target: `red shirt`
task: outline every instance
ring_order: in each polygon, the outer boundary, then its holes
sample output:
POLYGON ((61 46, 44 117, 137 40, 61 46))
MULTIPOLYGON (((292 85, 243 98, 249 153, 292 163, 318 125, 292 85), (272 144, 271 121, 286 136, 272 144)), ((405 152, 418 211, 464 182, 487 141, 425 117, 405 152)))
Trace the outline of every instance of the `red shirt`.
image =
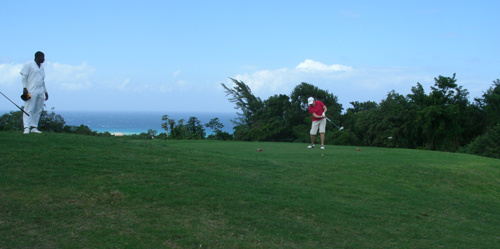
MULTIPOLYGON (((309 111, 311 114, 316 113, 316 115, 321 116, 322 116, 323 112, 323 108, 324 104, 320 101, 319 100, 315 101, 315 107, 314 107, 311 105, 309 105, 309 111)), ((314 115, 312 121, 317 121, 322 119, 324 118, 315 118, 314 115)))

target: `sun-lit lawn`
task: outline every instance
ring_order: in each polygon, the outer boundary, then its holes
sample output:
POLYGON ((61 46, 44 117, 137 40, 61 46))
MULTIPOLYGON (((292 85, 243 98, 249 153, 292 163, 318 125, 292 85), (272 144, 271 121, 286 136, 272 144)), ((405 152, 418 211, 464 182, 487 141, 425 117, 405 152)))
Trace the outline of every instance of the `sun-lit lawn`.
POLYGON ((377 148, 329 146, 324 150, 306 148, 307 144, 256 142, 129 140, 125 138, 105 138, 64 134, 29 134, 0 132, 0 248, 112 248, 272 248, 276 247, 295 248, 494 248, 500 245, 500 160, 461 154, 414 150, 377 148))

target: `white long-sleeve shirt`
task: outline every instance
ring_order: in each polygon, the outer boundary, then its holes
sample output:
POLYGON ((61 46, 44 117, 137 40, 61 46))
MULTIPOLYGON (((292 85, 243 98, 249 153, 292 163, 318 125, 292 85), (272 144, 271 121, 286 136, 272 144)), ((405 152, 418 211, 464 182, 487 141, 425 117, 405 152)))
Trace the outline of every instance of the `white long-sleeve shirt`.
POLYGON ((42 94, 47 92, 44 80, 45 74, 43 65, 38 66, 35 61, 29 61, 25 63, 25 64, 20 73, 23 79, 22 80, 23 88, 27 88, 29 93, 33 95, 34 94, 42 94))

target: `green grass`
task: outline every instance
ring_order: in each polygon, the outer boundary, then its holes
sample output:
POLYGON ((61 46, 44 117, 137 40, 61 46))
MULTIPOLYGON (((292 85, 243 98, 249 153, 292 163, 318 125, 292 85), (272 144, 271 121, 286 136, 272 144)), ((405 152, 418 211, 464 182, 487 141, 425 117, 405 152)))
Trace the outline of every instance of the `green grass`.
POLYGON ((308 144, 241 142, 133 140, 61 134, 28 134, 0 132, 0 248, 286 248, 498 248, 500 244, 500 160, 469 155, 427 151, 362 147, 360 152, 346 146, 327 146, 325 150, 305 148, 308 144))

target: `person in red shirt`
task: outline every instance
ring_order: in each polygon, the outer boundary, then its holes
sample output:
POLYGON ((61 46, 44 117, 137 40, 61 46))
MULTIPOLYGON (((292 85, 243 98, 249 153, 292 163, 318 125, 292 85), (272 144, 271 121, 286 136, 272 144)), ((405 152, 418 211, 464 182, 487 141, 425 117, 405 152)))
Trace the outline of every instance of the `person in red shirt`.
POLYGON ((319 131, 321 140, 321 149, 324 149, 325 130, 326 126, 326 116, 325 114, 327 110, 327 108, 321 101, 317 100, 316 101, 313 97, 309 97, 308 100, 309 107, 309 111, 312 115, 312 125, 310 133, 311 135, 311 145, 308 146, 308 148, 314 148, 315 137, 319 127, 319 131))

